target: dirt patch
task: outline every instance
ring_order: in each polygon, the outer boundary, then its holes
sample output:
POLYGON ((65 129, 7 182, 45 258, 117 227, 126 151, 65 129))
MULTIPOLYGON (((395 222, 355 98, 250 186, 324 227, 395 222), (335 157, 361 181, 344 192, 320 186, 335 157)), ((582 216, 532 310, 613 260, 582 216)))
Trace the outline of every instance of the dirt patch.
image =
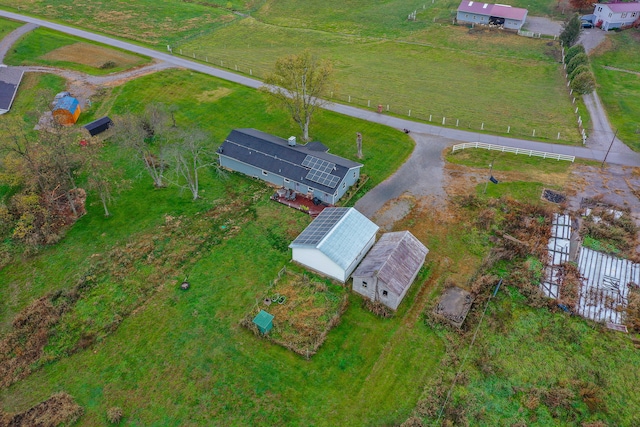
POLYGON ((85 65, 97 68, 111 68, 132 66, 141 62, 141 58, 111 49, 86 43, 80 42, 58 48, 40 57, 46 60, 71 62, 85 65))
POLYGON ((233 90, 224 87, 220 87, 213 90, 203 92, 195 96, 198 101, 203 103, 208 101, 209 103, 214 102, 222 98, 231 94, 233 90))
POLYGON ((53 395, 48 399, 22 413, 10 415, 0 412, 0 427, 31 427, 35 426, 42 427, 56 427, 60 425, 71 425, 81 417, 84 411, 82 407, 77 404, 69 394, 62 392, 53 395))

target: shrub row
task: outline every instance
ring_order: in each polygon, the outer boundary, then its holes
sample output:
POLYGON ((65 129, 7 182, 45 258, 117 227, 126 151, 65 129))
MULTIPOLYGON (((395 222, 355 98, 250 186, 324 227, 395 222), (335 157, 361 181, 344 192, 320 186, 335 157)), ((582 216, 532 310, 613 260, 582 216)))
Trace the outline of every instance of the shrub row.
POLYGON ((571 82, 570 87, 575 91, 581 94, 586 94, 591 93, 595 89, 596 83, 595 77, 590 67, 589 59, 582 45, 575 45, 567 49, 564 58, 564 62, 566 65, 566 71, 571 82))

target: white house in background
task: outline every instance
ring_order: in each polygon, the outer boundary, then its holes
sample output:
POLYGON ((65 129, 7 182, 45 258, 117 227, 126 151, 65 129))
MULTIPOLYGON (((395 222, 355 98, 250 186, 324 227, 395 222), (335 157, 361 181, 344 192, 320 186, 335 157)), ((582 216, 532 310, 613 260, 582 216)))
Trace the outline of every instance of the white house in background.
POLYGON ((343 283, 347 281, 353 271, 375 242, 375 238, 379 227, 353 208, 337 207, 330 207, 324 209, 318 216, 289 246, 292 250, 292 259, 306 267, 321 274, 335 279, 343 283))
POLYGON ((384 234, 369 252, 353 274, 353 291, 362 295, 373 301, 379 302, 392 309, 396 310, 412 284, 424 262, 429 251, 417 238, 407 231, 403 231, 384 234))
POLYGON ((594 14, 594 25, 605 30, 609 30, 626 26, 629 26, 635 23, 640 23, 640 2, 632 2, 628 3, 608 3, 610 4, 599 3, 595 5, 594 14))
POLYGON ((482 2, 467 0, 462 0, 457 10, 456 19, 458 23, 464 23, 488 25, 493 25, 514 30, 520 30, 526 21, 528 10, 501 4, 491 4, 482 2))

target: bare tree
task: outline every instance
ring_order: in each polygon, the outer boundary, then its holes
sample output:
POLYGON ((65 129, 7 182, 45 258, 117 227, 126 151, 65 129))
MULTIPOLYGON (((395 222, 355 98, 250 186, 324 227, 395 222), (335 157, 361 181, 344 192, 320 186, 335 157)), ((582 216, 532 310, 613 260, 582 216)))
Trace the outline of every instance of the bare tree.
POLYGON ((122 147, 132 151, 143 164, 145 169, 153 180, 154 186, 158 188, 164 187, 164 172, 166 168, 166 163, 163 158, 167 142, 167 133, 170 126, 170 116, 161 104, 149 104, 142 114, 128 114, 114 119, 114 137, 122 147))
POLYGON ((362 151, 362 134, 359 132, 356 133, 357 154, 358 159, 362 159, 363 156, 362 151))
POLYGON ((330 61, 317 59, 306 49, 304 52, 298 55, 290 55, 280 58, 276 62, 274 72, 265 79, 266 86, 264 90, 270 93, 277 104, 286 107, 295 122, 299 125, 302 132, 304 141, 309 141, 309 126, 313 115, 317 108, 326 102, 322 99, 329 90, 334 67, 330 61))
POLYGON ((168 158, 173 169, 171 175, 168 179, 170 183, 184 189, 188 189, 191 193, 194 201, 199 198, 199 171, 204 168, 210 167, 216 163, 211 151, 208 139, 208 135, 197 129, 191 129, 189 130, 182 130, 177 133, 175 140, 170 149, 168 158))
POLYGON ((96 192, 100 200, 104 210, 105 218, 111 215, 108 205, 114 201, 115 195, 129 186, 129 182, 124 179, 122 169, 116 168, 109 162, 104 159, 101 154, 103 144, 97 141, 95 141, 85 148, 87 157, 87 168, 86 166, 88 188, 96 192))

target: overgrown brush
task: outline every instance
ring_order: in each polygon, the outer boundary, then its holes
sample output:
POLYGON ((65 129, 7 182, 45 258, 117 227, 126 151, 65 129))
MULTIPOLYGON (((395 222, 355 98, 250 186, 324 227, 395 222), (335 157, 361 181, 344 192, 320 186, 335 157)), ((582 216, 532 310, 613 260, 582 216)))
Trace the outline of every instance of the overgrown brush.
POLYGON ((61 425, 72 425, 83 415, 84 409, 76 403, 70 395, 64 392, 60 392, 53 395, 48 399, 24 412, 12 415, 4 413, 0 410, 0 427, 57 427, 61 425))

